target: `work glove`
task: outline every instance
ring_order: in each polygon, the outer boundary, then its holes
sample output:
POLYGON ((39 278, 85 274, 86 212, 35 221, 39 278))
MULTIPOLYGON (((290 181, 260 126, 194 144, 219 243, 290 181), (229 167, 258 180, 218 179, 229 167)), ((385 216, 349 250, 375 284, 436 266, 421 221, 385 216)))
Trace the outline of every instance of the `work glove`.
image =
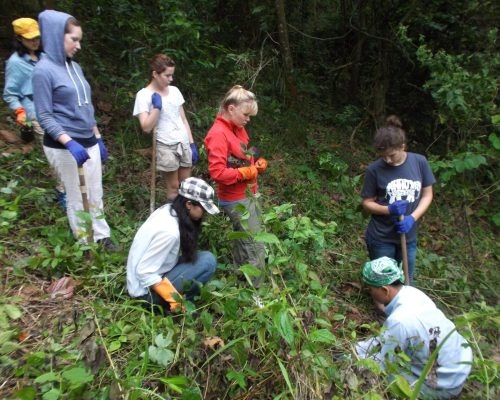
POLYGON ((173 285, 167 278, 163 278, 159 283, 153 286, 153 290, 165 300, 169 303, 170 307, 170 311, 174 311, 179 309, 185 311, 184 307, 174 299, 173 294, 177 294, 181 299, 182 297, 178 292, 173 285))
POLYGON ((75 159, 77 163, 78 167, 81 167, 90 157, 86 149, 81 145, 77 142, 73 140, 69 140, 64 146, 68 149, 75 159))
POLYGON ((26 111, 23 107, 19 107, 15 109, 16 116, 16 120, 19 125, 24 125, 26 124, 27 116, 26 111))
POLYGON ((107 161, 108 157, 108 155, 106 147, 102 139, 103 138, 97 138, 97 144, 98 142, 101 157, 101 161, 103 164, 107 161))
POLYGON ((259 158, 255 163, 255 166, 259 174, 263 174, 266 169, 268 165, 267 161, 263 158, 259 158))
POLYGON ((389 213, 392 215, 398 216, 401 215, 405 215, 409 202, 406 200, 398 200, 393 203, 388 205, 389 213))
POLYGON ((238 170, 241 175, 241 181, 251 180, 255 180, 257 178, 258 172, 256 167, 254 166, 247 166, 249 167, 244 167, 238 168, 238 170))
POLYGON ((199 156, 195 143, 191 143, 190 146, 192 153, 192 164, 194 165, 198 162, 199 156))
POLYGON ((153 108, 160 110, 162 109, 162 99, 160 95, 158 93, 154 92, 152 95, 152 100, 153 108))
POLYGON ((408 216, 404 216, 404 220, 395 222, 396 233, 405 234, 409 232, 412 228, 415 223, 415 220, 413 216, 409 215, 408 216))

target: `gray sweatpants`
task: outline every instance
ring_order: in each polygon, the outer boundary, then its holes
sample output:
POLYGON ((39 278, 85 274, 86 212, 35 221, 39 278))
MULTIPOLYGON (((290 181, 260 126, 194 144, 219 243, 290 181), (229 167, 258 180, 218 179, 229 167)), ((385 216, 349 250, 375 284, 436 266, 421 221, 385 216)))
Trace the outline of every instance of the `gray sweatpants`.
MULTIPOLYGON (((259 207, 255 198, 248 198, 238 203, 222 206, 223 211, 228 215, 233 225, 233 230, 239 232, 248 232, 252 234, 261 232, 261 212, 259 207), (249 214, 248 219, 242 219, 242 215, 237 209, 239 204, 243 204, 246 208, 249 214)), ((235 265, 251 264, 259 269, 264 273, 266 251, 263 242, 257 242, 252 238, 246 238, 233 240, 232 254, 235 265)), ((259 288, 263 275, 259 277, 253 277, 252 280, 254 287, 259 288)))

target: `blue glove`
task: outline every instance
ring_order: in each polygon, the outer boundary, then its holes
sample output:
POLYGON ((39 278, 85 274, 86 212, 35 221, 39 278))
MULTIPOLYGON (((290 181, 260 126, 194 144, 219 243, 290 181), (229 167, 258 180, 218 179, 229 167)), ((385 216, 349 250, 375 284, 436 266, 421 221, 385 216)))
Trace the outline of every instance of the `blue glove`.
POLYGON ((389 211, 391 215, 399 216, 400 215, 405 215, 409 202, 406 200, 398 200, 393 203, 388 205, 389 211))
POLYGON ((155 91, 152 95, 152 100, 153 108, 160 110, 162 109, 162 99, 160 95, 156 92, 155 91))
POLYGON ((408 233, 411 230, 415 223, 415 220, 413 216, 409 215, 405 216, 403 220, 395 222, 395 226, 397 233, 404 234, 408 233))
POLYGON ((190 145, 192 153, 192 163, 193 165, 197 163, 199 158, 198 152, 196 147, 195 143, 191 143, 190 145))
POLYGON ((101 157, 101 161, 103 164, 107 161, 108 157, 108 155, 106 147, 102 139, 103 138, 98 138, 97 140, 97 144, 98 142, 101 157))
POLYGON ((68 149, 75 159, 79 167, 83 165, 90 157, 86 149, 81 145, 77 142, 73 140, 69 140, 64 146, 68 149))

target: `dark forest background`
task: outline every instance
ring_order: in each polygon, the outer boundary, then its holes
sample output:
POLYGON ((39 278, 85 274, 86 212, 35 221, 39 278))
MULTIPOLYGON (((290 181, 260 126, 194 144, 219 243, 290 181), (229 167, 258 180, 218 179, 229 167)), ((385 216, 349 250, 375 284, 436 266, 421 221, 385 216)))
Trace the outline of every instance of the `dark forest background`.
MULTIPOLYGON (((94 244, 86 247, 73 243, 64 212, 52 202, 54 184, 39 146, 26 150, 1 142, 0 211, 0 325, 1 397, 28 399, 138 398, 175 399, 362 399, 417 398, 401 378, 389 384, 386 374, 371 362, 347 358, 357 340, 377 332, 381 319, 359 285, 359 271, 367 256, 362 236, 368 220, 361 211, 359 194, 366 166, 377 157, 371 147, 373 134, 389 114, 399 115, 407 132, 409 150, 427 155, 437 179, 434 200, 419 229, 416 286, 425 291, 450 316, 473 347, 475 361, 462 398, 498 399, 498 315, 500 113, 498 109, 500 3, 496 1, 455 0, 202 0, 0 1, 0 56, 5 60, 11 52, 11 20, 20 17, 35 17, 46 7, 70 13, 81 21, 84 37, 78 59, 91 85, 98 121, 111 155, 104 174, 106 216, 112 227, 113 240, 123 248, 119 254, 104 254, 94 244), (239 83, 257 94, 260 111, 248 127, 252 141, 270 162, 267 172, 259 178, 265 234, 259 237, 268 247, 268 285, 258 292, 266 307, 257 310, 251 296, 257 292, 244 282, 251 269, 235 269, 230 254, 231 225, 226 217, 206 219, 200 247, 212 250, 220 261, 214 280, 203 289, 201 300, 181 319, 154 317, 140 310, 126 295, 124 265, 134 234, 149 212, 150 146, 151 137, 142 133, 132 111, 136 92, 148 83, 148 60, 159 51, 169 54, 176 62, 174 81, 186 99, 185 109, 202 157, 193 174, 208 179, 203 138, 213 122, 220 99, 231 86, 239 83), (75 297, 59 302, 48 300, 44 290, 51 280, 65 276, 75 278, 75 297), (94 259, 85 259, 82 250, 91 250, 94 259)), ((0 129, 17 130, 10 111, 2 104, 0 129)), ((159 190, 158 204, 165 199, 159 190)))

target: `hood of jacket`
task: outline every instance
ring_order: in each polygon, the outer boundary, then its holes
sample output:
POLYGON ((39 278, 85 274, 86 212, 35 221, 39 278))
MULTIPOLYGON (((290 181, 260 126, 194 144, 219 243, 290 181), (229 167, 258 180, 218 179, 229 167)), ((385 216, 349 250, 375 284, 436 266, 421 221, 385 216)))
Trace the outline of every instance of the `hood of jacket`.
POLYGON ((61 12, 53 10, 46 10, 39 14, 38 20, 40 27, 45 56, 57 64, 64 65, 66 60, 66 56, 64 48, 64 42, 65 28, 67 20, 72 17, 71 15, 61 12))

